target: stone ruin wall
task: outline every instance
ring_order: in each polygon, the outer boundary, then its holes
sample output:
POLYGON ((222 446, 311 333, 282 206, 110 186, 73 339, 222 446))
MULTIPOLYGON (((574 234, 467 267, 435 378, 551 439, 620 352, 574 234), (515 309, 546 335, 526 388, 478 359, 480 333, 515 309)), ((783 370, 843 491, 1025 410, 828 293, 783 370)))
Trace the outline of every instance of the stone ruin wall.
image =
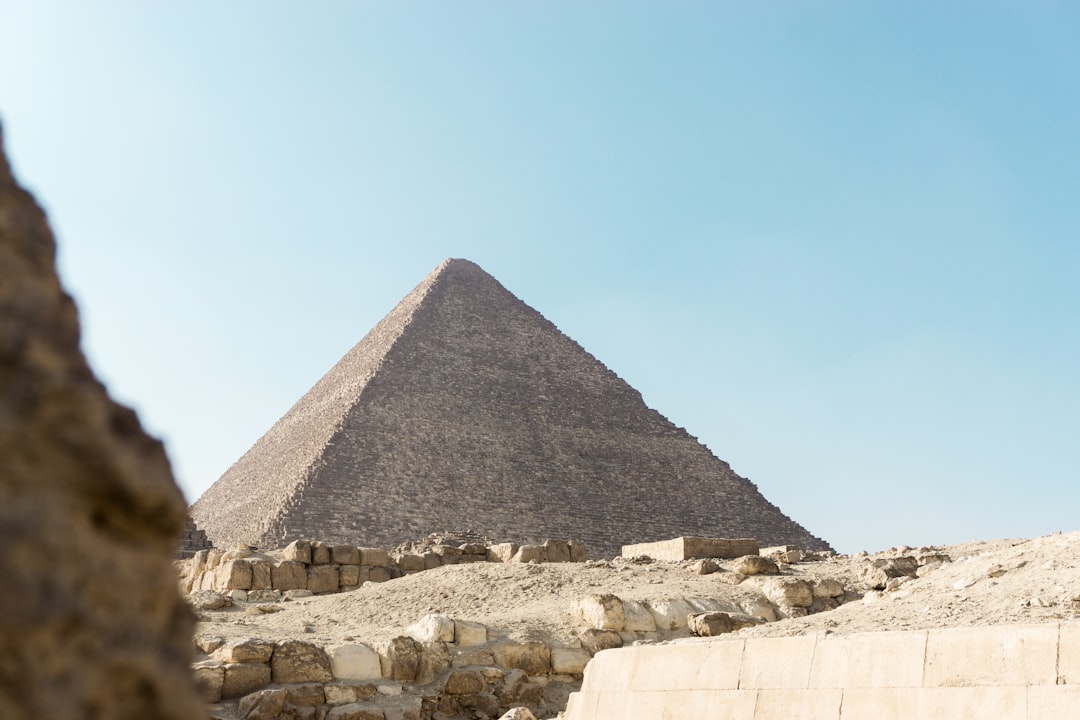
POLYGON ((406 552, 299 540, 272 554, 259 553, 246 549, 205 549, 195 552, 190 559, 177 561, 181 592, 187 594, 214 590, 245 601, 261 598, 277 601, 282 593, 299 591, 315 594, 355 590, 367 582, 382 582, 446 565, 480 562, 536 563, 557 562, 584 562, 587 558, 586 547, 574 541, 548 540, 541 545, 465 543, 459 545, 437 544, 421 552, 406 552))

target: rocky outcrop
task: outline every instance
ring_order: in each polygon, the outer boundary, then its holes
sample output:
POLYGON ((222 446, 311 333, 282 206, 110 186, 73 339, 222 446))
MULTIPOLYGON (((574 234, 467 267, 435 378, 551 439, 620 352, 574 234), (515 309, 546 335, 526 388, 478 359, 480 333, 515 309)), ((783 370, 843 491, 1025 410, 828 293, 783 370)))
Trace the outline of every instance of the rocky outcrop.
POLYGON ((190 671, 193 613, 178 595, 171 560, 184 523, 185 506, 160 443, 145 435, 133 411, 112 402, 89 368, 79 348, 79 325, 74 301, 62 290, 55 268, 55 244, 42 209, 16 183, 5 157, 0 151, 0 545, 0 573, 6 589, 0 596, 0 717, 63 720, 79 718, 184 719, 205 717, 190 671))

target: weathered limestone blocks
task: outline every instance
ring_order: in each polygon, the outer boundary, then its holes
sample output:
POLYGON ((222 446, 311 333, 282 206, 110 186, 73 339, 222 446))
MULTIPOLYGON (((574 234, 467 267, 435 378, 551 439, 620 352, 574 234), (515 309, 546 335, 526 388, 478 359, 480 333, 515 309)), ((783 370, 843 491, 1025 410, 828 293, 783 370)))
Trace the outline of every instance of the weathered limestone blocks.
POLYGON ((245 546, 228 551, 215 548, 199 550, 189 559, 177 561, 181 591, 186 594, 207 590, 226 592, 234 590, 274 590, 279 591, 308 590, 316 594, 353 590, 368 582, 385 582, 400 576, 437 568, 443 565, 476 562, 585 562, 585 547, 573 541, 548 540, 542 545, 464 543, 456 546, 437 544, 422 553, 398 552, 392 556, 387 550, 302 540, 296 540, 279 550, 268 553, 255 553, 245 546))
POLYGON ((1080 687, 1063 669, 1076 667, 1080 622, 1035 625, 957 628, 858 634, 739 639, 658 646, 639 646, 599 654, 588 666, 581 692, 573 696, 565 714, 566 720, 597 720, 614 717, 636 720, 659 717, 681 720, 718 716, 716 709, 723 708, 724 716, 776 720, 798 717, 820 720, 967 718, 974 720, 1036 720, 1075 716, 1080 687))
POLYGON ((144 432, 134 411, 113 402, 91 371, 81 351, 79 322, 75 304, 62 288, 55 269, 56 245, 42 209, 17 183, 6 158, 0 132, 0 531, 3 537, 0 571, 5 590, 0 595, 0 717, 72 720, 93 716, 121 720, 149 717, 174 720, 205 717, 190 667, 194 614, 177 593, 172 563, 185 523, 185 502, 175 483, 162 444, 144 432))
POLYGON ((737 558, 741 556, 760 554, 757 540, 748 538, 732 539, 694 537, 680 537, 669 540, 623 546, 621 554, 622 558, 630 558, 645 556, 658 560, 677 562, 697 558, 737 558))

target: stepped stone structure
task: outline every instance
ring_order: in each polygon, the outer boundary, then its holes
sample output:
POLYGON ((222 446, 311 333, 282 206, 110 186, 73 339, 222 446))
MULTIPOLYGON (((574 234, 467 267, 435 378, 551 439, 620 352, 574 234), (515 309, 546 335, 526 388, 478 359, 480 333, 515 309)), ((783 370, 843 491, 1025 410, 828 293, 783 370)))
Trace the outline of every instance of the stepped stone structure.
POLYGON ((198 528, 194 521, 190 516, 185 516, 185 526, 176 549, 176 557, 179 559, 186 559, 191 558, 200 550, 210 550, 213 546, 202 529, 198 528))
POLYGON ((442 530, 473 529, 494 538, 530 542, 556 537, 584 541, 592 557, 618 555, 621 545, 688 535, 757 539, 762 545, 789 544, 812 550, 828 549, 828 545, 791 520, 694 438, 645 404, 639 393, 474 263, 454 258, 440 264, 306 394, 190 508, 192 516, 218 548, 242 543, 271 548, 303 537, 386 548, 442 530))

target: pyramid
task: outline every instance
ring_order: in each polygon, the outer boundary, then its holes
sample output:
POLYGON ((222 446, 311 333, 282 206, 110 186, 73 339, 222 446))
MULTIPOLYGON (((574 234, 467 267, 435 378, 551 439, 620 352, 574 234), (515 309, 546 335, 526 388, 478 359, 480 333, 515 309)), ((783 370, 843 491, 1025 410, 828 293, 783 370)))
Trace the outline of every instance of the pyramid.
POLYGON ((242 543, 272 548, 300 538, 387 548, 440 531, 472 530, 498 540, 527 542, 552 538, 584 541, 593 557, 616 555, 622 545, 688 535, 755 538, 764 545, 793 544, 805 549, 827 549, 829 545, 792 521, 697 440, 646 405, 638 392, 473 262, 451 258, 438 266, 353 348, 191 506, 191 516, 219 548, 242 543))

